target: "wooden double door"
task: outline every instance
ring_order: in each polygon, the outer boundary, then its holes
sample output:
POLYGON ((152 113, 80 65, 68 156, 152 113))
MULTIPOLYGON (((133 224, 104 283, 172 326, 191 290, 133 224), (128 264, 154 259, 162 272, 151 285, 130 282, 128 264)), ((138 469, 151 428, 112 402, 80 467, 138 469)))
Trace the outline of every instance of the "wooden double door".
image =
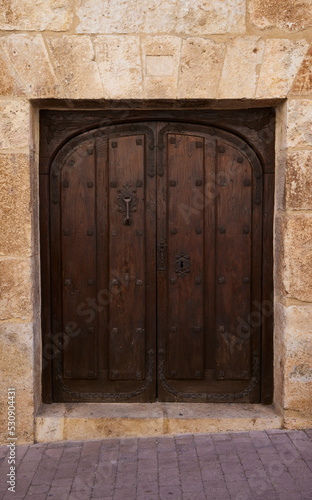
POLYGON ((91 130, 77 135, 65 143, 54 157, 42 188, 47 204, 43 209, 49 228, 49 267, 50 339, 43 351, 50 354, 54 401, 150 402, 154 401, 215 402, 260 402, 261 361, 261 321, 263 242, 263 207, 264 181, 261 163, 253 149, 239 137, 213 127, 181 123, 156 121, 115 125, 91 130))

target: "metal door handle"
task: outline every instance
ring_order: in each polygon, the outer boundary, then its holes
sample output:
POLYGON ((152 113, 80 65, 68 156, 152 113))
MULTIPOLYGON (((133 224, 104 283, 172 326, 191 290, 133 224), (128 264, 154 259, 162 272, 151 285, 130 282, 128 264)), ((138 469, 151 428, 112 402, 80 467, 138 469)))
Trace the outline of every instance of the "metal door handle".
POLYGON ((126 204, 126 218, 124 220, 124 225, 130 225, 130 208, 131 196, 127 196, 123 197, 123 200, 126 204))

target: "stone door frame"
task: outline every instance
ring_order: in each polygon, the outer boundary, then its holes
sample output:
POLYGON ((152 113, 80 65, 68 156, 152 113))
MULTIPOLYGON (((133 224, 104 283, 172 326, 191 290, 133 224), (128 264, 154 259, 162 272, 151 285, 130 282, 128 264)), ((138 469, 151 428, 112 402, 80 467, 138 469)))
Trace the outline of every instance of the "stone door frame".
MULTIPOLYGON (((282 415, 284 427, 297 427, 311 426, 312 411, 310 397, 312 387, 310 335, 312 328, 312 272, 310 263, 312 251, 312 206, 311 181, 312 145, 311 51, 309 42, 297 34, 288 39, 274 38, 260 39, 256 36, 234 37, 225 42, 202 37, 182 39, 176 36, 145 36, 142 40, 142 60, 132 52, 138 49, 138 37, 127 35, 113 35, 93 37, 69 35, 54 38, 50 34, 45 35, 50 44, 48 52, 42 34, 5 34, 1 40, 3 52, 3 74, 7 79, 0 107, 0 155, 4 213, 2 227, 4 235, 0 263, 6 298, 1 303, 1 348, 5 351, 2 387, 5 395, 7 381, 15 386, 19 399, 18 419, 20 442, 33 441, 41 410, 41 360, 38 161, 39 149, 39 108, 87 109, 121 107, 127 99, 146 99, 151 103, 166 99, 169 106, 174 106, 178 99, 184 107, 195 102, 211 109, 276 106, 276 181, 274 227, 274 314, 275 318, 274 341, 274 408, 282 415), (129 67, 136 67, 135 79, 127 68, 115 68, 109 59, 101 60, 102 50, 92 51, 93 41, 98 49, 104 41, 120 61, 129 59, 129 67), (227 52, 221 69, 200 62, 204 49, 223 51, 226 44, 227 52), (186 50, 194 54, 198 66, 187 66, 186 50), (250 70, 245 78, 237 69, 244 68, 247 59, 250 70), (152 66, 160 55, 164 64, 152 66), (64 75, 69 71, 74 73, 74 78, 64 75), (96 56, 101 72, 97 69, 96 56), (25 60, 33 62, 27 66, 25 60)), ((47 435, 45 428, 40 437, 47 435)))

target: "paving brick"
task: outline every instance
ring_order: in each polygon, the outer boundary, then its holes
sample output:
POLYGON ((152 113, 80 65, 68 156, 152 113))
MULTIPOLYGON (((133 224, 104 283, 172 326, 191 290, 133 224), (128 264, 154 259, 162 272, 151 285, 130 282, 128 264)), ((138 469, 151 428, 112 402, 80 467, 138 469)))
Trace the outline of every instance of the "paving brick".
POLYGON ((155 494, 144 494, 142 495, 137 495, 137 496, 136 500, 159 500, 159 495, 157 494, 153 495, 155 494))
POLYGON ((179 485, 180 483, 180 478, 179 474, 171 475, 165 475, 159 474, 159 482, 162 486, 171 485, 179 485))
MULTIPOLYGON (((226 500, 230 499, 230 496, 228 491, 226 487, 222 488, 222 487, 211 490, 211 489, 208 484, 207 487, 206 491, 209 492, 209 496, 206 498, 209 498, 209 500, 226 500)), ((234 499, 235 497, 233 496, 232 498, 234 499)))
POLYGON ((92 491, 92 498, 98 498, 107 497, 111 499, 112 499, 113 494, 114 490, 114 485, 104 484, 103 485, 94 487, 92 491))
MULTIPOLYGON (((148 495, 152 494, 153 495, 157 495, 159 491, 159 487, 158 482, 149 482, 147 483, 138 483, 137 486, 137 495, 148 495)), ((164 486, 163 483, 162 486, 164 486)))
POLYGON ((160 488, 159 490, 160 494, 160 498, 163 500, 171 499, 178 500, 182 499, 182 491, 180 487, 175 485, 161 486, 160 484, 160 488))
POLYGON ((70 492, 70 487, 66 487, 68 488, 62 486, 62 487, 51 488, 48 493, 47 498, 47 500, 67 500, 68 497, 70 492))
MULTIPOLYGON (((205 435, 131 439, 84 442, 41 444, 21 448, 21 460, 17 472, 18 487, 14 499, 80 500, 173 500, 262 500, 310 500, 312 496, 312 453, 311 430, 301 431, 253 431, 248 433, 205 435)), ((0 499, 12 498, 3 479, 7 465, 2 461, 0 484, 0 499)), ((0 457, 6 457, 6 450, 4 446, 0 450, 0 457)))
POLYGON ((224 442, 219 442, 215 443, 215 450, 218 456, 219 455, 226 455, 230 453, 235 453, 236 449, 233 443, 231 442, 226 441, 224 442))
POLYGON ((45 449, 45 451, 42 457, 43 462, 44 461, 52 459, 60 459, 60 456, 61 458, 63 452, 63 448, 61 447, 57 448, 49 448, 45 449))
POLYGON ((257 500, 278 500, 279 498, 275 490, 271 489, 267 489, 263 491, 257 491, 257 497, 256 495, 257 500))
POLYGON ((244 473, 245 475, 248 479, 256 477, 268 477, 267 471, 263 468, 261 464, 259 465, 258 465, 249 469, 244 468, 244 473))
POLYGON ((214 434, 213 436, 212 434, 212 439, 214 442, 227 441, 231 441, 232 439, 230 434, 214 434))
POLYGON ((212 435, 210 434, 202 434, 198 435, 194 435, 194 442, 197 447, 206 446, 213 443, 212 435))
POLYGON ((68 500, 90 500, 92 494, 92 490, 90 489, 91 490, 77 491, 71 491, 68 497, 68 500))
POLYGON ((50 488, 50 485, 36 485, 38 486, 33 485, 29 488, 28 492, 29 496, 31 494, 43 494, 47 493, 50 488))
POLYGON ((158 451, 168 451, 172 450, 172 451, 176 449, 175 441, 174 438, 164 437, 162 438, 158 438, 158 442, 157 445, 158 451))
POLYGON ((24 498, 28 500, 43 500, 43 498, 46 498, 45 495, 43 497, 42 493, 27 493, 25 497, 24 498))
POLYGON ((204 491, 200 492, 201 491, 191 492, 187 492, 183 491, 183 500, 206 500, 207 498, 207 497, 204 491))
POLYGON ((40 461, 45 452, 46 447, 29 447, 26 452, 23 458, 23 461, 40 461))

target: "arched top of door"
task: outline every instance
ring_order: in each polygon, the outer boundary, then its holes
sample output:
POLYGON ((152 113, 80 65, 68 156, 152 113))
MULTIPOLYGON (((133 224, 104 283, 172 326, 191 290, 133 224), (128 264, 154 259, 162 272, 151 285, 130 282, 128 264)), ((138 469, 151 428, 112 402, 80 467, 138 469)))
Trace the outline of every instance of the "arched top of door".
POLYGON ((79 133, 60 146, 54 155, 50 164, 50 174, 54 177, 58 176, 66 161, 73 160, 75 156, 93 154, 93 150, 96 144, 97 150, 97 154, 101 155, 106 146, 107 137, 112 138, 133 135, 144 135, 146 138, 147 146, 150 151, 157 149, 162 150, 165 148, 165 136, 168 134, 176 134, 200 136, 211 140, 222 141, 237 150, 240 155, 245 156, 250 163, 256 178, 261 178, 263 173, 263 166, 260 157, 250 143, 244 138, 236 133, 225 130, 214 125, 204 125, 191 123, 154 121, 154 122, 136 122, 113 125, 95 128, 86 132, 79 133), (156 134, 156 123, 160 124, 156 134))

